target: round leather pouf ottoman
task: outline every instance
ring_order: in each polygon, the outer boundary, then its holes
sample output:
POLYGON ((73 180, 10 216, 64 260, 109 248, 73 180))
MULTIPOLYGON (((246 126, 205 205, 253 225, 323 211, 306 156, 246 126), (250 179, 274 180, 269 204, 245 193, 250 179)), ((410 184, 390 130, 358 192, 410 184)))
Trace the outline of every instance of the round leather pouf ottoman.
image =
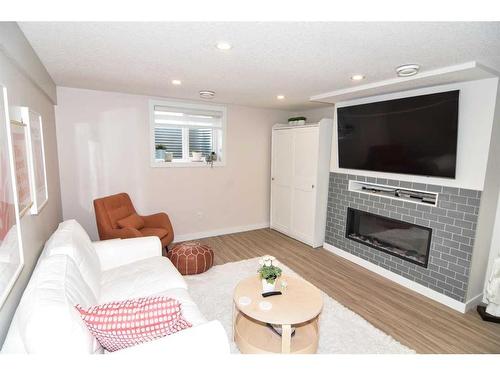
POLYGON ((208 246, 194 241, 186 242, 174 245, 172 249, 167 254, 168 257, 182 275, 189 275, 203 273, 212 267, 214 258, 213 250, 208 246))

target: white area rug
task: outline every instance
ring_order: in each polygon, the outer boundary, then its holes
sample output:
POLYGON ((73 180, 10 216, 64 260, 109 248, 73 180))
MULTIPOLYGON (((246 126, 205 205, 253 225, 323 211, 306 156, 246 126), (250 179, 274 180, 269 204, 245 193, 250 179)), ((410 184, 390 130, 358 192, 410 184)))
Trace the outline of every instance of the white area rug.
MULTIPOLYGON (((414 351, 404 346, 388 335, 376 328, 360 316, 353 312, 323 293, 324 299, 324 306, 320 321, 320 337, 318 353, 329 354, 333 353, 346 354, 399 354, 414 353, 414 351)), ((234 354, 239 352, 231 337, 232 327, 232 299, 234 288, 241 279, 256 273, 258 266, 258 258, 215 266, 205 273, 186 277, 190 293, 202 312, 208 320, 218 319, 224 327, 231 343, 231 350, 234 354)), ((295 276, 299 276, 281 263, 284 273, 295 276)))

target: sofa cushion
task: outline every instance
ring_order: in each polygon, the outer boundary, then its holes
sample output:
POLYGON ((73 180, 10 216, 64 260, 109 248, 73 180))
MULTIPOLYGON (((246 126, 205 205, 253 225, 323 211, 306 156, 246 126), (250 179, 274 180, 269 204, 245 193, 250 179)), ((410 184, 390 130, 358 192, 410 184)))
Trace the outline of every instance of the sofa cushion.
POLYGON ((142 217, 135 213, 132 214, 124 218, 117 221, 118 226, 121 228, 132 228, 140 230, 140 229, 144 228, 145 223, 142 217))
POLYGON ((89 332, 78 313, 74 308, 75 304, 90 305, 96 304, 95 296, 84 280, 75 262, 69 257, 65 255, 55 255, 40 260, 24 293, 13 320, 3 348, 3 352, 13 352, 66 354, 84 354, 102 352, 101 346, 89 332))
POLYGON ((99 299, 99 303, 109 302, 154 295, 159 293, 168 289, 177 288, 187 289, 187 285, 182 276, 167 258, 160 256, 156 256, 117 267, 103 272, 101 276, 101 287, 99 299))
POLYGON ((168 232, 166 229, 162 228, 143 228, 139 230, 143 236, 156 236, 161 239, 162 238, 168 234, 168 232))
POLYGON ((98 257, 88 235, 78 222, 74 220, 67 220, 59 225, 58 229, 52 235, 46 243, 42 257, 48 257, 59 254, 66 255, 73 259, 78 267, 83 278, 94 294, 97 299, 100 291, 100 285, 101 269, 98 257))
POLYGON ((167 336, 192 326, 182 315, 180 303, 175 299, 159 296, 146 297, 102 304, 85 309, 78 305, 76 306, 89 330, 106 350, 111 352, 167 336))

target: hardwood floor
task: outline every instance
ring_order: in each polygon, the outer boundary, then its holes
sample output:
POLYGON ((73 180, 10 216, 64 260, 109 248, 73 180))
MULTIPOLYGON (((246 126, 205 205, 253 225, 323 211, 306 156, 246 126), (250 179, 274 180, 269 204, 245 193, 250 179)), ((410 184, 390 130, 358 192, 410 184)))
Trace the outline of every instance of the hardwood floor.
POLYGON ((274 255, 282 262, 342 304, 363 317, 372 324, 405 345, 420 353, 500 353, 500 325, 482 321, 475 311, 462 314, 414 292, 323 249, 314 249, 308 246, 270 229, 262 229, 241 233, 207 238, 199 241, 210 245, 214 250, 216 264, 238 261, 268 254, 274 255))

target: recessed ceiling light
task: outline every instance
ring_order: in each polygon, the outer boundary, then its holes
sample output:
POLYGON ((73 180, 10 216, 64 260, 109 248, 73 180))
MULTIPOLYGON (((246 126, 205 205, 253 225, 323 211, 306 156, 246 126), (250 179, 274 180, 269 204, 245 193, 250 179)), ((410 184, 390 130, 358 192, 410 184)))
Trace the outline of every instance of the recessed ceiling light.
POLYGON ((170 82, 174 85, 180 85, 182 84, 181 80, 175 79, 174 79, 170 82))
POLYGON ((277 95, 277 99, 280 100, 284 100, 285 98, 285 96, 283 95, 277 95))
POLYGON ((219 41, 218 43, 217 41, 216 47, 220 50, 229 50, 233 47, 232 46, 230 43, 223 41, 219 41))
POLYGON ((400 66, 396 68, 397 75, 400 77, 405 77, 412 76, 418 73, 420 66, 416 64, 406 64, 400 66))
POLYGON ((356 74, 351 76, 351 80, 356 81, 362 80, 366 77, 364 75, 360 74, 356 74))
POLYGON ((210 99, 214 98, 215 94, 215 92, 210 90, 200 90, 199 93, 200 97, 204 99, 210 99))

